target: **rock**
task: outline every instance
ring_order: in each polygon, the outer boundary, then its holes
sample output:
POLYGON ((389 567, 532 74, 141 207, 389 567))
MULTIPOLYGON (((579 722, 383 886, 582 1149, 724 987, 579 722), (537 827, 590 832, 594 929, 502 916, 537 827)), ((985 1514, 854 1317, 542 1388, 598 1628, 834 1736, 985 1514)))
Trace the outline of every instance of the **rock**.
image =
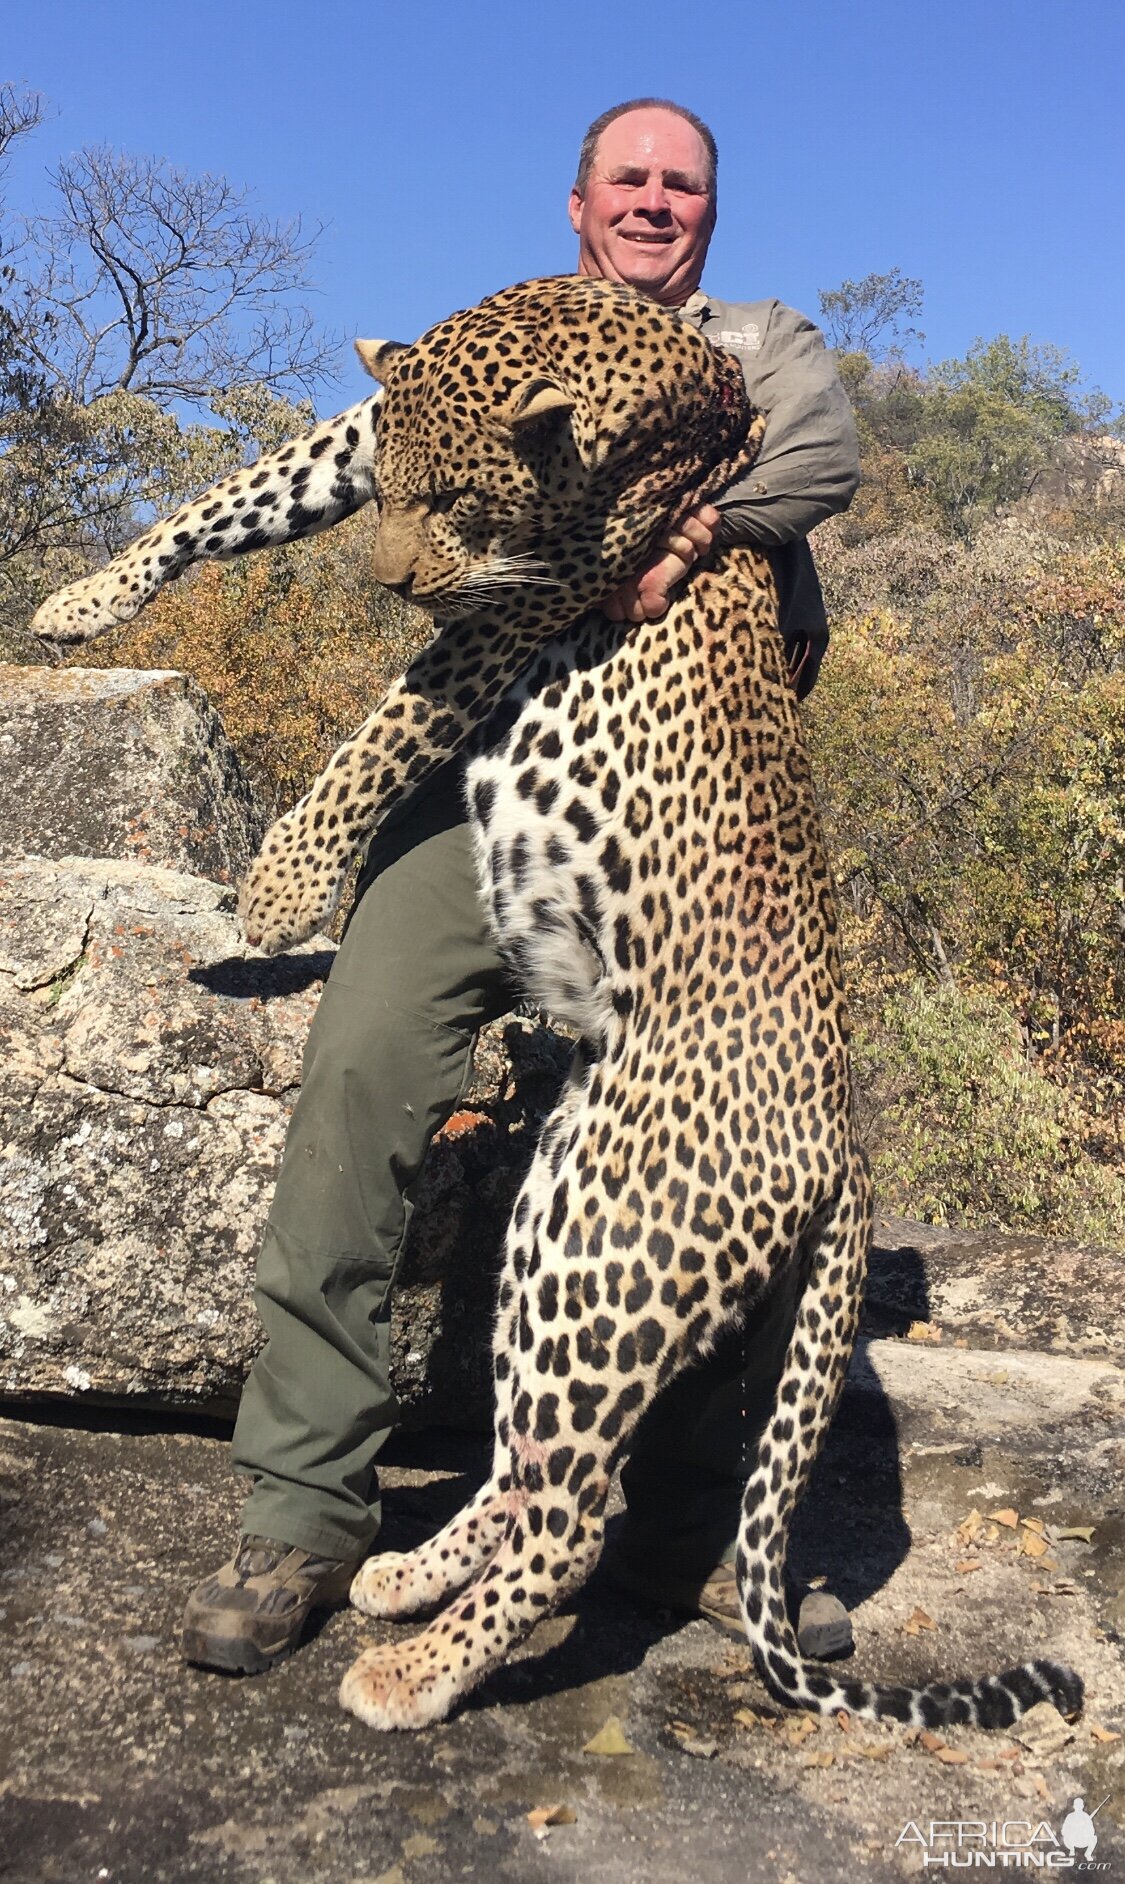
POLYGON ((60 1394, 210 1405, 231 1399, 259 1338, 248 1289, 255 1248, 300 1071, 304 1039, 331 953, 327 943, 305 945, 282 967, 246 958, 224 888, 184 874, 111 860, 0 864, 0 1391, 15 1396, 60 1394))
POLYGON ((1125 1324, 1119 1310, 1121 1250, 1091 1248, 1060 1239, 1006 1231, 935 1226, 879 1214, 864 1310, 870 1333, 919 1336, 987 1349, 1032 1349, 1125 1362, 1125 1324))
MULTIPOLYGON (((185 874, 112 860, 71 859, 0 864, 0 1393, 18 1399, 60 1395, 230 1413, 262 1336, 251 1298, 254 1259, 300 1074, 302 1050, 333 948, 320 938, 273 962, 248 954, 238 935, 229 890, 185 874)), ((418 1196, 392 1329, 395 1386, 408 1421, 485 1427, 491 1411, 490 1343, 498 1252, 538 1119, 551 1103, 569 1057, 566 1042, 526 1023, 486 1037, 466 1104, 434 1147, 418 1196)))
POLYGON ((0 665, 0 829, 4 854, 33 854, 57 859, 69 853, 159 865, 227 883, 239 882, 256 852, 265 824, 219 720, 200 688, 184 674, 159 671, 58 669, 0 665))

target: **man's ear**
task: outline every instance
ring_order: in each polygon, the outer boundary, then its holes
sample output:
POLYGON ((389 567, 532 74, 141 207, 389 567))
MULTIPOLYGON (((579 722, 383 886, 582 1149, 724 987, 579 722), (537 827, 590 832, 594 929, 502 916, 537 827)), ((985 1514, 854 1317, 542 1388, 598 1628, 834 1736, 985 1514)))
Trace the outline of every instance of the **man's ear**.
POLYGON ((536 377, 518 388, 506 405, 497 415, 501 422, 509 426, 517 441, 529 437, 538 429, 557 428, 574 411, 575 401, 562 386, 544 377, 536 377))
POLYGON ((398 355, 407 350, 407 343, 366 339, 357 339, 354 343, 356 352, 366 371, 379 383, 384 383, 386 375, 398 355))
POLYGON ((571 226, 575 233, 580 233, 582 215, 584 204, 584 198, 579 192, 577 188, 572 188, 569 198, 568 207, 568 213, 571 226))

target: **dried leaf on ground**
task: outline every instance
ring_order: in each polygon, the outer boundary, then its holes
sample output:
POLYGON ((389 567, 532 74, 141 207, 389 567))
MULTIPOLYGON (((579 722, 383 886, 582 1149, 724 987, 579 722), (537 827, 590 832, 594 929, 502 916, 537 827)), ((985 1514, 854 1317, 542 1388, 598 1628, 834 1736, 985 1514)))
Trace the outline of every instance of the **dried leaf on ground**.
POLYGON ((1049 1547, 1045 1538, 1033 1531, 1022 1531, 1020 1539, 1020 1548, 1023 1555, 1037 1559, 1045 1557, 1049 1547))
POLYGON ((982 1562, 978 1559, 960 1560, 955 1565, 955 1570, 957 1574, 970 1574, 978 1570, 982 1567, 982 1562))
POLYGON ((824 1750, 810 1751, 803 1756, 801 1764, 807 1768, 825 1768, 833 1766, 836 1760, 836 1755, 832 1751, 824 1750))
POLYGON ((1058 1541, 1071 1540, 1076 1540, 1088 1543, 1092 1542, 1096 1527, 1091 1525, 1079 1525, 1075 1526, 1060 1527, 1054 1531, 1054 1536, 1058 1541))
POLYGON ((927 1752, 935 1753, 946 1746, 945 1740, 939 1735, 929 1730, 920 1730, 917 1735, 918 1741, 927 1752))
POLYGON ((1096 1722, 1090 1722, 1089 1726, 1092 1739, 1101 1744, 1107 1744, 1122 1739, 1121 1733, 1109 1729, 1096 1722))
POLYGON ((1038 1757, 1046 1758, 1058 1753, 1075 1737, 1073 1731, 1056 1708, 1049 1701, 1041 1701, 1029 1710, 1011 1731, 1014 1739, 1038 1757))
POLYGON ((931 1631, 936 1631, 938 1625, 924 1610, 916 1606, 907 1622, 903 1625, 905 1634, 916 1636, 924 1630, 931 1631))
POLYGON ((600 1731, 581 1749, 585 1753, 604 1756, 632 1755, 636 1750, 628 1743, 623 1732, 620 1720, 615 1716, 609 1716, 600 1731))
POLYGON ((906 1335, 907 1340, 915 1342, 940 1343, 942 1339, 942 1330, 934 1324, 922 1321, 913 1321, 908 1328, 906 1335))
POLYGON ((946 1764, 964 1764, 968 1763, 970 1756, 964 1749, 945 1746, 937 1750, 936 1755, 937 1759, 946 1764))
POLYGON ((966 1546, 972 1542, 981 1528, 983 1521, 980 1511, 974 1507, 967 1516, 956 1528, 955 1536, 962 1546, 966 1546))
POLYGON ((847 1751, 853 1752, 859 1756, 871 1760, 880 1761, 891 1758, 892 1746, 890 1742, 873 1742, 869 1743, 857 1743, 847 1751))
POLYGON ((1016 1529, 1019 1523, 1019 1513, 1013 1508, 1005 1508, 988 1514, 990 1521, 1010 1529, 1016 1529))

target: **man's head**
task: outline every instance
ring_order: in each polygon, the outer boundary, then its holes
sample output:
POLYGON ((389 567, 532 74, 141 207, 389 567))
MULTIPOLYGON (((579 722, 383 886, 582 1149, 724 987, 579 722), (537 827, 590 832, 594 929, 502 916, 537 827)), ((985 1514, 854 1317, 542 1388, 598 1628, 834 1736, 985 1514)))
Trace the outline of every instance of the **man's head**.
POLYGON ((717 150, 709 128, 693 114, 667 100, 641 99, 612 108, 592 124, 584 139, 569 205, 570 220, 579 238, 578 274, 627 283, 665 306, 681 306, 699 285, 716 214, 717 150))

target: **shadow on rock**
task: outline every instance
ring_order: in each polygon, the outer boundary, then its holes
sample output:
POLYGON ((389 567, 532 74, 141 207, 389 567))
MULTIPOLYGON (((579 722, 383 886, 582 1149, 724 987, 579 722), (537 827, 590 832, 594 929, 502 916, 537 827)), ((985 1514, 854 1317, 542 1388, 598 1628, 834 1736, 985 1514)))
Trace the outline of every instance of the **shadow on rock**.
POLYGON ((335 950, 323 949, 307 953, 296 953, 273 957, 232 957, 190 970, 187 979, 198 984, 212 994, 237 999, 266 1001, 294 995, 326 980, 335 958, 335 950))

